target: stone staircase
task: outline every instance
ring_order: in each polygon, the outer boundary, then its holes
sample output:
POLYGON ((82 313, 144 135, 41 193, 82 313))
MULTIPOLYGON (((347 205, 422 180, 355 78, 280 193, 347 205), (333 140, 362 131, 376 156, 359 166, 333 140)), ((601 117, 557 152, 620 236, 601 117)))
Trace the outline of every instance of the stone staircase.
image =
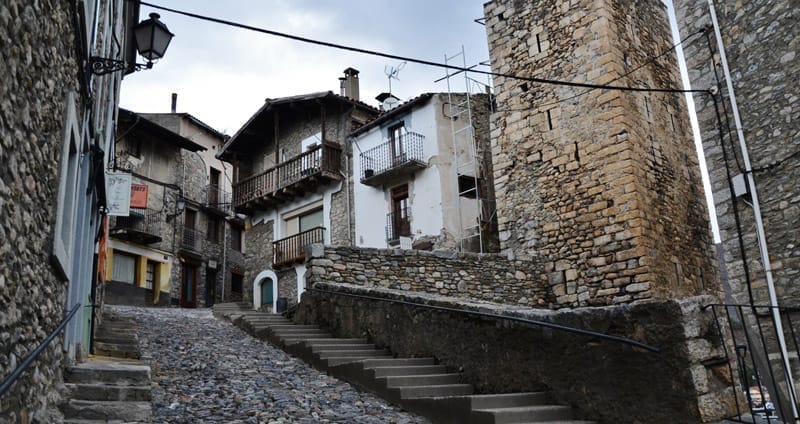
POLYGON ((96 331, 95 346, 96 355, 90 356, 88 361, 66 368, 62 394, 63 401, 59 407, 64 416, 65 422, 69 424, 88 423, 152 423, 151 388, 151 380, 150 367, 139 361, 139 351, 135 324, 110 313, 105 313, 102 325, 96 331))
POLYGON ((473 385, 462 383, 460 374, 441 364, 437 364, 435 358, 396 358, 389 350, 379 348, 364 339, 352 338, 336 338, 316 325, 299 325, 282 316, 250 310, 247 304, 227 303, 214 305, 213 310, 215 316, 228 320, 256 338, 268 341, 317 368, 367 391, 372 392, 397 405, 441 423, 499 424, 504 423, 591 424, 591 421, 573 421, 571 407, 549 404, 546 392, 505 394, 474 394, 473 385))

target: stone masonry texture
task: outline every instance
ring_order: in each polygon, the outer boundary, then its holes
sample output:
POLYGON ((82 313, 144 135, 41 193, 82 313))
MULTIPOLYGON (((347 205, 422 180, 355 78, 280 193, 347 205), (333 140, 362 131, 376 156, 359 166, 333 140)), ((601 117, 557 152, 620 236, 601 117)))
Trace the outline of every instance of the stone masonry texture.
MULTIPOLYGON (((527 260, 538 258, 545 270, 535 278, 553 287, 559 306, 603 305, 719 292, 711 245, 711 237, 696 156, 682 94, 580 88, 537 83, 499 77, 494 80, 498 101, 491 134, 501 251, 514 259, 527 260)), ((664 8, 657 0, 570 1, 552 0, 533 2, 498 0, 484 5, 493 71, 546 79, 643 87, 681 87, 674 55, 661 55, 673 45, 664 8)))
POLYGON ((308 270, 306 276, 308 286, 318 282, 345 283, 374 287, 444 295, 535 307, 555 307, 555 297, 547 284, 536 284, 536 278, 541 272, 531 261, 510 260, 503 256, 495 254, 458 253, 450 251, 436 251, 432 252, 413 250, 357 248, 314 245, 309 250, 312 254, 307 263, 308 270))
MULTIPOLYGON (((797 183, 800 179, 800 166, 797 155, 800 144, 800 87, 796 82, 800 67, 800 27, 796 24, 798 16, 797 2, 790 0, 775 0, 767 2, 717 2, 716 13, 724 45, 756 187, 769 251, 776 291, 782 306, 797 306, 800 302, 800 291, 796 283, 800 267, 800 252, 797 230, 800 226, 800 197, 797 183)), ((730 99, 721 66, 714 67, 711 61, 720 59, 707 2, 698 0, 678 0, 675 4, 682 39, 707 28, 707 32, 695 36, 684 48, 692 88, 705 90, 717 86, 715 72, 719 74, 718 106, 721 118, 730 120, 731 132, 724 132, 724 147, 720 140, 719 125, 713 97, 705 93, 693 95, 699 122, 724 252, 724 263, 735 300, 744 303, 749 301, 743 257, 740 248, 726 166, 730 169, 730 178, 743 172, 742 153, 734 127, 730 99)), ((737 204, 754 299, 757 304, 767 302, 766 280, 757 243, 751 195, 737 200, 737 204)))
POLYGON ((542 327, 371 299, 361 299, 307 290, 293 319, 299 323, 317 323, 340 337, 365 337, 377 345, 389 348, 401 357, 435 356, 442 364, 461 370, 462 381, 472 384, 478 393, 503 393, 546 390, 554 401, 573 406, 576 418, 605 423, 714 423, 735 411, 729 374, 712 315, 700 307, 714 299, 708 296, 610 306, 547 311, 432 294, 340 284, 319 283, 314 288, 325 290, 522 318, 627 337, 662 349, 658 354, 616 343, 542 327))
MULTIPOLYGON (((0 218, 0 264, 0 355, 0 379, 5 379, 16 367, 21 359, 36 347, 58 324, 65 313, 67 284, 51 264, 49 256, 53 243, 51 234, 55 219, 59 164, 61 157, 66 93, 71 90, 78 92, 75 34, 72 25, 71 7, 67 2, 46 0, 37 2, 10 0, 0 3, 0 144, 0 218)), ((0 422, 15 422, 38 419, 48 421, 41 413, 57 400, 55 385, 61 380, 64 357, 61 348, 64 339, 59 335, 0 400, 0 422)), ((79 108, 84 100, 78 95, 75 102, 79 108)))

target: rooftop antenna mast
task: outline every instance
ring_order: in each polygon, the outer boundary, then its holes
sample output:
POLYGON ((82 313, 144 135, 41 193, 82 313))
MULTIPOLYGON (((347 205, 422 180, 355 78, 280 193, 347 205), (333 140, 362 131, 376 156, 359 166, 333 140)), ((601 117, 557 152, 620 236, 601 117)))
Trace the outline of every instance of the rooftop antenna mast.
POLYGON ((391 84, 391 80, 394 79, 399 80, 398 76, 400 71, 404 68, 407 62, 404 61, 399 63, 396 67, 389 66, 385 66, 384 72, 387 77, 389 86, 389 91, 390 95, 392 91, 391 84))

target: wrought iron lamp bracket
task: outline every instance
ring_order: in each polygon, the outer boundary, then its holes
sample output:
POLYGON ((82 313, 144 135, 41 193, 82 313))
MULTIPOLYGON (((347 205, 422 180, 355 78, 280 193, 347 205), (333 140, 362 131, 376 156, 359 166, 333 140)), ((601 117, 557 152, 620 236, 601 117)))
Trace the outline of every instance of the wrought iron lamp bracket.
MULTIPOLYGON (((91 72, 96 75, 104 75, 126 69, 127 65, 125 61, 115 59, 92 56, 89 61, 89 67, 91 72)), ((136 72, 144 69, 151 69, 153 65, 153 62, 149 61, 145 64, 134 63, 133 67, 136 72)))

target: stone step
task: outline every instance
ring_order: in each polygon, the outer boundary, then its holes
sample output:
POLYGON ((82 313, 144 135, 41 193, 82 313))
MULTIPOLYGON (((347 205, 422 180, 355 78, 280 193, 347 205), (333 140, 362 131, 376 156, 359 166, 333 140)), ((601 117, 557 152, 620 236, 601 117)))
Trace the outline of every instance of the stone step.
POLYGON ((328 337, 330 338, 313 338, 305 339, 303 342, 310 346, 333 345, 350 343, 355 344, 367 344, 367 340, 358 338, 341 338, 343 339, 328 337))
POLYGON ((379 359, 369 360, 364 362, 364 369, 368 369, 380 367, 408 366, 425 365, 435 365, 435 358, 389 358, 387 359, 379 359))
POLYGON ((360 350, 364 350, 375 349, 374 345, 366 343, 354 343, 332 344, 310 344, 307 341, 305 345, 309 345, 313 353, 317 353, 321 351, 329 351, 360 350))
POLYGON ((126 343, 110 343, 95 341, 94 348, 96 354, 101 355, 117 357, 138 359, 140 355, 138 344, 126 343))
POLYGON ((103 384, 87 384, 65 383, 64 386, 63 397, 77 400, 102 401, 150 401, 152 398, 152 391, 150 386, 127 386, 103 384))
POLYGON ((319 326, 315 325, 306 325, 284 324, 273 324, 269 326, 273 331, 277 332, 285 330, 321 330, 319 326))
POLYGON ((410 386, 393 387, 388 389, 388 392, 400 399, 410 399, 428 397, 440 397, 451 396, 468 395, 473 393, 474 389, 470 384, 445 384, 443 385, 432 385, 410 386))
POLYGON ((372 349, 354 350, 323 350, 315 352, 316 356, 321 359, 325 359, 333 357, 350 357, 379 356, 390 356, 391 354, 388 350, 382 349, 376 349, 373 347, 372 349))
POLYGON ((483 409, 473 410, 472 415, 476 424, 502 424, 526 422, 548 422, 558 420, 566 421, 571 420, 572 416, 571 408, 567 406, 555 405, 534 405, 526 406, 501 408, 483 409))
POLYGON ((340 357, 331 357, 323 359, 319 362, 323 365, 323 368, 338 366, 344 364, 354 362, 358 362, 368 360, 376 360, 376 358, 381 358, 381 356, 368 355, 370 356, 362 356, 340 357))
POLYGON ((104 420, 105 421, 120 420, 128 422, 150 422, 152 419, 152 408, 150 402, 97 401, 73 400, 61 404, 60 407, 65 419, 104 420))
POLYGON ((487 409, 513 407, 536 405, 544 405, 547 401, 546 393, 542 392, 531 392, 529 393, 491 394, 473 395, 468 396, 472 409, 487 409))
POLYGON ((420 375, 440 374, 447 372, 447 367, 443 365, 407 365, 403 366, 389 366, 375 367, 370 369, 376 378, 383 377, 407 376, 420 375))
POLYGON ((462 381, 460 375, 455 373, 445 373, 443 374, 426 374, 416 375, 396 376, 380 377, 377 379, 384 382, 387 387, 391 388, 395 387, 408 386, 442 385, 453 384, 458 384, 462 381))
POLYGON ((280 332, 274 332, 270 330, 261 330, 264 331, 268 331, 274 336, 279 339, 287 339, 302 338, 306 340, 313 338, 321 338, 330 337, 331 334, 323 331, 317 330, 309 330, 289 331, 285 330, 280 332))
POLYGON ((68 367, 65 370, 65 382, 70 383, 100 384, 119 385, 150 386, 150 368, 145 365, 139 365, 101 361, 91 361, 68 367))

